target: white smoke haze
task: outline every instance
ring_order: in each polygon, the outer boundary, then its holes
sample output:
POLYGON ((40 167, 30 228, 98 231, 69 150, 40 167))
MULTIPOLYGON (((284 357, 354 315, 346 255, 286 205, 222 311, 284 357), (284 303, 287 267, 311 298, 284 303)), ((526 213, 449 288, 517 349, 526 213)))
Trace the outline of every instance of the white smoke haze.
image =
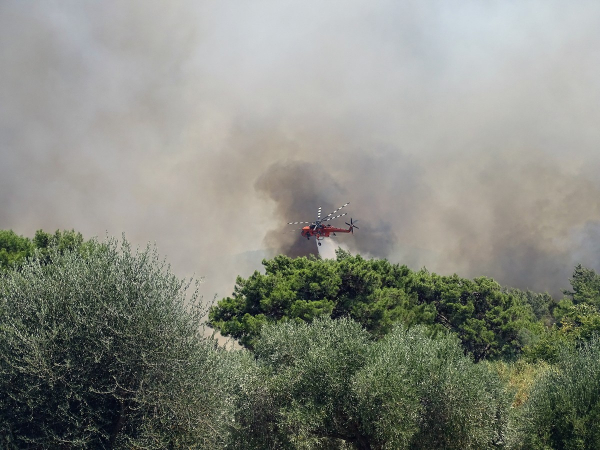
POLYGON ((577 263, 600 270, 600 183, 597 173, 600 161, 600 5, 594 2, 524 1, 520 2, 416 1, 251 2, 179 1, 30 2, 0 1, 0 227, 31 237, 36 230, 75 229, 90 237, 122 234, 138 245, 154 241, 179 275, 205 276, 204 297, 230 295, 237 274, 246 276, 259 267, 261 258, 283 252, 292 256, 317 252, 314 243, 287 232, 286 221, 313 220, 318 206, 331 211, 349 200, 348 215, 359 220, 360 230, 343 241, 351 251, 445 274, 492 277, 504 284, 559 294, 577 263))

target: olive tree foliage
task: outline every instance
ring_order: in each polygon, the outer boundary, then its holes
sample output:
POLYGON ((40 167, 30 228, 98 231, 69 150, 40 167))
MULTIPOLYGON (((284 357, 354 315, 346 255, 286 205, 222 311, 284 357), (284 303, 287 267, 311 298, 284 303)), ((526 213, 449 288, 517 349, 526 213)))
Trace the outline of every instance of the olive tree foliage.
POLYGON ((134 251, 126 241, 109 240, 105 243, 92 242, 83 250, 71 251, 54 247, 47 249, 53 264, 45 264, 41 258, 30 259, 17 270, 8 271, 0 280, 0 446, 4 448, 216 448, 225 442, 231 417, 232 399, 225 394, 235 382, 236 374, 244 355, 220 351, 213 340, 202 337, 201 318, 205 313, 191 284, 175 277, 153 247, 134 251))
POLYGON ((422 449, 440 448, 453 449, 479 449, 503 446, 507 440, 508 413, 512 397, 501 382, 496 372, 486 363, 476 363, 465 355, 458 339, 450 334, 431 338, 423 326, 408 328, 399 325, 384 339, 371 346, 366 366, 355 377, 353 386, 363 427, 372 438, 373 448, 397 449, 401 448, 422 449))
POLYGON ((349 319, 317 318, 311 324, 290 322, 265 326, 255 346, 256 365, 238 396, 234 448, 342 448, 375 449, 430 448, 489 448, 504 445, 508 410, 511 398, 495 373, 484 363, 477 364, 465 355, 457 338, 446 334, 433 338, 424 327, 394 327, 389 334, 377 342, 357 323, 349 319))
POLYGON ((363 445, 367 438, 362 432, 356 409, 355 398, 350 388, 353 376, 364 364, 371 337, 359 324, 348 319, 335 320, 317 318, 312 324, 289 322, 264 327, 255 348, 256 366, 237 397, 236 430, 233 447, 242 449, 249 448, 338 448, 346 442, 353 444, 358 448, 370 448, 363 445))
POLYGON ((544 372, 531 389, 528 400, 523 406, 520 417, 521 435, 515 446, 530 449, 562 448, 567 449, 585 449, 600 448, 600 340, 596 336, 576 349, 564 348, 553 368, 544 372))

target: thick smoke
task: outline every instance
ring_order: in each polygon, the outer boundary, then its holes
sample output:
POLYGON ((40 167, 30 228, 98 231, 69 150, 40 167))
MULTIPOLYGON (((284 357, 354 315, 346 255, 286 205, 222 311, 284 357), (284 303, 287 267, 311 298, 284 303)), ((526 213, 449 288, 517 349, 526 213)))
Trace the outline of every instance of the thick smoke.
POLYGON ((290 232, 286 222, 314 220, 319 205, 327 213, 350 200, 348 215, 360 220, 357 234, 338 236, 335 241, 355 252, 444 273, 492 277, 505 284, 559 293, 577 262, 600 270, 600 184, 598 180, 600 99, 600 6, 592 1, 570 5, 558 1, 488 2, 447 1, 242 2, 148 1, 112 2, 24 2, 0 1, 0 228, 31 236, 37 229, 75 228, 87 237, 124 234, 137 245, 154 242, 179 274, 205 276, 204 296, 229 295, 236 277, 260 268, 260 258, 282 252, 292 255, 316 253, 316 244, 290 232))
MULTIPOLYGON (((322 206, 322 218, 330 212, 338 208, 332 208, 332 199, 341 198, 346 194, 341 188, 318 164, 305 162, 291 162, 285 164, 277 163, 269 167, 266 172, 256 181, 255 188, 260 193, 265 193, 276 203, 275 217, 288 218, 286 222, 310 222, 317 219, 317 205, 322 206)), ((317 250, 313 239, 309 240, 299 238, 300 229, 307 224, 301 224, 293 226, 282 227, 268 231, 265 240, 266 247, 274 249, 276 253, 284 253, 293 257, 314 254, 317 250)))

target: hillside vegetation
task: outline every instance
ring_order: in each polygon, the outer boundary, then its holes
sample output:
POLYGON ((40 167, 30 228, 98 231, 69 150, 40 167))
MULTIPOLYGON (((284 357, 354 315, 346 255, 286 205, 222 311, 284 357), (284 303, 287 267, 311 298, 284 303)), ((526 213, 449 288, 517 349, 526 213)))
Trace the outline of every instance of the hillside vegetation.
POLYGON ((414 270, 383 260, 367 260, 339 250, 337 261, 279 256, 263 262, 265 269, 245 279, 238 277, 234 293, 208 309, 201 304, 195 283, 177 278, 152 247, 135 251, 125 240, 87 241, 75 231, 37 232, 32 240, 8 231, 0 231, 0 446, 4 448, 192 448, 289 449, 572 448, 600 448, 600 277, 592 270, 577 265, 564 298, 504 287, 489 278, 467 279, 414 270), (202 330, 207 316, 208 325, 242 344, 239 350, 225 350, 202 330))

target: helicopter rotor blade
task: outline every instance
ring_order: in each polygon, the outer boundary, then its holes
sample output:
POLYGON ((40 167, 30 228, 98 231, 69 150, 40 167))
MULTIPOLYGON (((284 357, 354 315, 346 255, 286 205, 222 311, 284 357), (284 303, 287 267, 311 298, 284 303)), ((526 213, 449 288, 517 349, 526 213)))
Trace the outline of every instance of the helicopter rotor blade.
MULTIPOLYGON (((335 210, 331 213, 326 216, 325 217, 322 221, 327 221, 332 219, 331 216, 340 210, 348 205, 349 205, 350 202, 348 202, 343 205, 335 210)), ((340 217, 338 216, 337 216, 335 217, 340 217)))
POLYGON ((347 215, 347 213, 343 213, 345 214, 341 214, 337 216, 328 218, 327 220, 329 221, 343 216, 347 215))

